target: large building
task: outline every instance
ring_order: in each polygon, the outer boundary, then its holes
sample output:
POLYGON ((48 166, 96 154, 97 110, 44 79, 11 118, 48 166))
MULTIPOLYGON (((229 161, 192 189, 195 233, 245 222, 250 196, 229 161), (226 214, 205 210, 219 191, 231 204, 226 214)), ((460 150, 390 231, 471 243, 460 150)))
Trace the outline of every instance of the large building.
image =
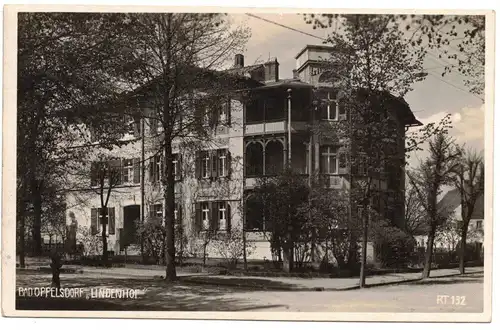
MULTIPOLYGON (((231 94, 221 106, 216 122, 226 124, 215 127, 212 141, 198 145, 195 151, 183 147, 180 141, 173 141, 176 203, 175 219, 188 239, 187 249, 194 253, 199 252, 198 233, 210 228, 225 232, 231 228, 240 228, 256 248, 250 258, 272 258, 266 230, 266 220, 262 212, 252 211, 250 194, 260 178, 275 175, 288 165, 306 178, 313 175, 319 175, 323 184, 332 189, 350 189, 353 179, 351 174, 354 170, 361 177, 368 174, 361 164, 354 169, 343 143, 333 143, 320 136, 310 127, 317 124, 335 130, 337 125, 348 121, 349 115, 342 106, 339 91, 331 81, 332 73, 325 69, 324 60, 328 60, 330 47, 308 45, 296 56, 297 64, 292 79, 280 79, 277 58, 262 64, 244 66, 244 55, 236 55, 234 65, 227 73, 243 79, 245 87, 231 94), (314 102, 318 97, 327 102, 314 102)), ((108 250, 118 254, 139 252, 134 232, 136 221, 148 218, 162 218, 164 208, 161 187, 162 166, 161 155, 156 153, 154 136, 160 128, 151 120, 145 120, 144 126, 132 124, 130 133, 123 138, 131 143, 109 151, 96 149, 95 155, 89 155, 89 181, 94 189, 74 189, 67 194, 67 223, 90 228, 93 235, 100 235, 101 201, 95 188, 99 183, 92 165, 104 154, 114 157, 114 166, 120 169, 119 183, 111 192, 108 204, 108 250)), ((420 124, 404 101, 396 99, 392 110, 397 128, 397 142, 399 146, 398 165, 386 168, 392 173, 376 180, 383 197, 377 204, 394 224, 400 226, 404 224, 404 138, 406 127, 420 124)), ((209 254, 212 258, 218 253, 210 250, 209 254)))

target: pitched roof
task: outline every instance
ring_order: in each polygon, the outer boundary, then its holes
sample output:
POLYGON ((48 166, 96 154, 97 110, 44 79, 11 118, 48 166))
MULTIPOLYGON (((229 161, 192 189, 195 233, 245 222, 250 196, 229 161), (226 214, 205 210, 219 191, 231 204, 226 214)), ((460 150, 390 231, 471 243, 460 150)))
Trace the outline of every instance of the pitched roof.
MULTIPOLYGON (((442 212, 451 212, 455 210, 461 206, 461 198, 460 193, 458 189, 454 189, 447 192, 439 202, 438 205, 438 209, 442 212)), ((472 216, 472 219, 484 219, 484 194, 481 194, 478 198, 475 204, 472 216)))
POLYGON ((247 66, 242 67, 232 68, 224 71, 231 74, 242 75, 248 74, 252 72, 257 69, 262 67, 262 64, 257 64, 253 65, 247 66))
POLYGON ((307 88, 312 89, 314 86, 308 83, 306 83, 297 79, 279 79, 281 80, 268 82, 263 86, 255 88, 256 89, 266 89, 278 87, 287 88, 307 88))

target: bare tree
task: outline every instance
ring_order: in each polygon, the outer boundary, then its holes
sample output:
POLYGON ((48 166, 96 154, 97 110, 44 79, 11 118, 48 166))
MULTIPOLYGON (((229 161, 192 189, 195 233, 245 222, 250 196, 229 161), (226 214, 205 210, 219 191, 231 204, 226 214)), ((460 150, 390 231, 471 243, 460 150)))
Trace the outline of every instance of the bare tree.
POLYGON ((438 198, 442 190, 443 186, 452 184, 453 180, 453 174, 458 169, 461 150, 454 144, 454 140, 442 133, 435 136, 429 143, 429 157, 421 163, 420 167, 414 171, 408 173, 409 180, 417 195, 425 211, 427 221, 428 233, 428 237, 425 255, 425 263, 422 276, 424 278, 429 278, 431 267, 431 260, 433 253, 434 244, 437 228, 447 220, 447 215, 442 213, 438 206, 438 198))
POLYGON ((426 216, 425 211, 422 205, 415 189, 407 180, 406 186, 405 197, 405 219, 406 231, 414 237, 419 231, 424 229, 426 225, 426 216))
POLYGON ((216 114, 228 96, 229 86, 234 88, 237 84, 220 72, 214 72, 230 57, 241 48, 248 36, 247 32, 240 28, 233 28, 226 15, 222 14, 180 13, 162 13, 160 14, 135 14, 127 15, 127 20, 131 20, 134 28, 129 31, 130 54, 138 68, 127 72, 124 76, 130 83, 135 99, 141 101, 145 108, 139 115, 154 121, 158 131, 157 153, 163 156, 165 166, 162 181, 165 208, 164 217, 166 229, 166 279, 171 281, 176 279, 175 263, 174 212, 174 186, 172 146, 175 140, 205 141, 212 138, 210 127, 217 119, 216 114))
MULTIPOLYGON (((486 20, 484 15, 404 15, 384 15, 390 18, 392 24, 398 25, 406 42, 410 46, 412 51, 422 54, 443 65, 434 69, 441 69, 441 77, 454 72, 462 76, 464 84, 469 88, 470 92, 482 98, 484 93, 485 39, 486 20)), ((322 14, 320 15, 307 15, 305 19, 315 22, 315 26, 323 28, 340 26, 343 15, 335 14, 322 14)))
POLYGON ((483 157, 474 151, 468 151, 460 160, 460 162, 455 171, 456 175, 454 182, 455 187, 459 190, 460 194, 461 218, 460 239, 459 262, 459 269, 461 274, 465 274, 465 253, 470 221, 475 209, 478 199, 484 197, 484 164, 483 157))
MULTIPOLYGON (((51 181, 64 173, 67 162, 79 157, 75 149, 71 149, 72 135, 71 129, 82 123, 99 128, 100 132, 105 131, 109 123, 106 106, 115 103, 120 97, 120 92, 116 87, 116 69, 127 63, 122 51, 121 42, 125 40, 122 33, 126 24, 117 18, 117 14, 60 13, 27 12, 18 14, 18 27, 17 122, 18 126, 17 135, 17 195, 18 199, 17 218, 20 233, 24 233, 26 209, 33 206, 33 225, 32 232, 35 254, 41 253, 42 239, 41 234, 43 211, 49 203, 47 191, 53 188, 51 181)), ((20 265, 24 265, 24 236, 19 238, 20 265)), ((114 139, 116 134, 102 134, 102 140, 114 139)))
POLYGON ((107 237, 108 233, 106 229, 109 223, 108 203, 112 193, 117 186, 121 184, 121 169, 119 165, 115 165, 112 160, 105 159, 95 163, 93 163, 92 175, 95 175, 95 179, 97 180, 97 185, 94 191, 99 195, 100 201, 100 214, 98 215, 101 221, 102 239, 102 260, 105 265, 108 260, 107 237))
POLYGON ((436 61, 443 64, 441 75, 445 76, 453 72, 461 75, 464 83, 468 88, 470 92, 483 99, 485 80, 485 36, 486 20, 484 15, 398 15, 397 20, 405 27, 407 39, 416 50, 424 51, 436 61))
MULTIPOLYGON (((401 121, 395 109, 409 108, 403 98, 411 90, 414 83, 424 80, 427 75, 423 69, 424 50, 414 51, 410 43, 405 39, 404 32, 393 15, 326 15, 305 15, 306 22, 320 28, 333 28, 324 44, 332 45, 331 58, 326 61, 325 71, 330 73, 330 81, 337 93, 334 97, 347 114, 347 120, 334 126, 318 127, 318 134, 344 146, 344 152, 350 165, 349 178, 351 208, 356 207, 364 209, 359 213, 362 230, 361 234, 362 248, 360 282, 361 287, 365 287, 367 249, 369 222, 385 215, 376 208, 378 185, 383 180, 387 180, 387 173, 404 172, 405 161, 404 154, 418 149, 431 136, 446 129, 450 119, 446 117, 439 123, 429 124, 410 134, 406 138, 400 129, 401 121)), ((395 203, 401 205, 405 204, 400 195, 395 203)), ((394 180, 401 176, 393 175, 394 180)))

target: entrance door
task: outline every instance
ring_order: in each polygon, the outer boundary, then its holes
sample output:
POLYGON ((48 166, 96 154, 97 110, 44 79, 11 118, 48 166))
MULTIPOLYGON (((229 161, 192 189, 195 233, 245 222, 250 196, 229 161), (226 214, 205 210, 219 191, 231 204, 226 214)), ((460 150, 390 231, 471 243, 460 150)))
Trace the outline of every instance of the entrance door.
POLYGON ((136 227, 140 219, 140 205, 132 205, 124 207, 124 223, 123 227, 124 235, 124 246, 128 246, 128 245, 137 243, 137 237, 136 233, 137 231, 136 227))

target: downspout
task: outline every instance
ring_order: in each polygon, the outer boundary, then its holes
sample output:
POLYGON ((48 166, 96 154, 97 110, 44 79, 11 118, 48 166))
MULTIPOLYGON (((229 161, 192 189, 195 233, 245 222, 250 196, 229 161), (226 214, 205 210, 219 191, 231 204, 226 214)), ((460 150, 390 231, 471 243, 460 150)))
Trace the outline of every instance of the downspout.
POLYGON ((291 94, 292 90, 290 89, 287 90, 288 94, 287 98, 288 100, 288 165, 291 170, 291 168, 291 123, 291 119, 292 121, 291 114, 291 94))
MULTIPOLYGON (((144 122, 144 118, 142 118, 141 121, 141 181, 141 223, 144 224, 145 220, 145 143, 144 139, 145 135, 144 129, 145 127, 144 122)), ((144 246, 144 239, 141 239, 141 254, 143 259, 143 263, 145 263, 144 246)))

